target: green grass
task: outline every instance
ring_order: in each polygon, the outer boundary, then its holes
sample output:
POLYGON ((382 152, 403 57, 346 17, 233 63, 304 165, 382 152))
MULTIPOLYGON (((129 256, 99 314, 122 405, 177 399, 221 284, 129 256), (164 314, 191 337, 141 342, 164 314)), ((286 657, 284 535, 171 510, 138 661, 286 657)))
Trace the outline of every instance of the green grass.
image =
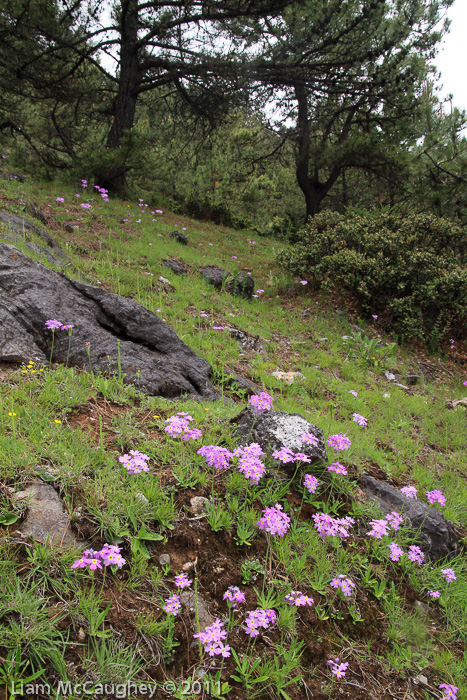
MULTIPOLYGON (((21 680, 41 671, 40 680, 56 688, 59 681, 163 684, 210 677, 212 697, 264 698, 357 697, 381 696, 381 684, 405 692, 409 678, 423 672, 433 688, 443 681, 465 688, 467 620, 467 569, 464 542, 455 561, 424 566, 391 562, 385 543, 365 539, 369 520, 379 516, 376 508, 359 500, 357 480, 363 472, 377 468, 400 485, 415 484, 422 499, 424 490, 439 489, 448 497, 443 513, 461 528, 467 519, 465 412, 447 410, 445 400, 465 395, 463 373, 444 356, 441 363, 451 371, 422 376, 412 395, 395 387, 383 377, 388 368, 403 377, 418 364, 417 352, 404 347, 375 364, 362 350, 355 358, 341 337, 352 334, 352 320, 334 311, 332 304, 283 275, 273 264, 278 242, 249 235, 171 215, 144 215, 141 224, 120 224, 128 211, 137 219, 137 203, 96 201, 89 215, 75 205, 73 190, 65 186, 0 181, 0 190, 13 214, 22 212, 20 201, 48 204, 53 215, 49 230, 69 253, 77 272, 110 291, 131 297, 167 320, 182 340, 213 365, 213 383, 235 402, 172 401, 143 395, 116 379, 61 366, 4 367, 0 377, 1 512, 24 516, 25 505, 11 497, 31 479, 42 478, 57 487, 73 525, 96 549, 106 542, 120 543, 127 564, 112 574, 69 568, 79 552, 62 551, 17 537, 19 521, 1 530, 0 684, 21 680), (244 396, 221 387, 226 364, 273 395, 276 410, 300 413, 328 434, 345 432, 353 443, 344 456, 329 449, 329 461, 343 461, 351 471, 349 478, 329 474, 323 465, 307 469, 322 481, 320 493, 302 500, 301 471, 293 483, 268 461, 268 473, 254 488, 235 469, 216 474, 196 452, 202 443, 235 448, 235 435, 229 422, 247 402, 244 396), (196 613, 183 609, 174 626, 162 610, 163 601, 175 592, 173 578, 187 561, 193 565, 188 571, 215 617, 229 618, 222 596, 228 585, 238 585, 247 593, 247 605, 232 616, 228 643, 238 654, 214 665, 191 644, 197 627, 196 613), (209 288, 195 269, 204 263, 248 270, 265 294, 249 302, 209 288), (358 522, 345 544, 319 538, 310 514, 324 508, 336 518, 352 513, 358 522), (278 616, 278 625, 249 644, 241 626, 245 611, 258 607, 272 601, 278 616), (263 509, 280 501, 293 522, 287 537, 268 541, 255 525, 263 509), (188 411, 203 434, 202 441, 177 442, 164 433, 165 419, 179 411, 188 411), (266 350, 261 354, 244 349, 224 331, 210 330, 211 320, 261 337, 266 350), (129 475, 117 460, 132 448, 150 455, 150 474, 129 475), (347 573, 357 585, 352 600, 336 594, 328 583, 339 573, 347 573), (172 254, 192 267, 189 275, 179 278, 159 262, 172 254), (201 494, 211 501, 207 517, 190 518, 190 497, 201 494), (283 599, 293 589, 315 598, 312 608, 291 608, 283 599), (326 661, 337 656, 350 663, 346 679, 331 677, 326 661), (305 378, 289 386, 271 376, 276 369, 300 371, 305 378), (186 227, 190 245, 184 248, 168 237, 176 222, 186 227), (440 568, 454 567, 457 581, 443 584, 440 568), (79 223, 79 233, 68 234, 57 225, 65 220, 79 223), (355 411, 369 419, 365 430, 351 420, 355 411), (438 603, 426 595, 436 586, 443 593, 438 603), (162 568, 158 556, 169 551, 171 564, 162 568), (64 195, 69 213, 54 200, 64 195), (170 281, 174 291, 158 281, 161 274, 170 281), (198 317, 203 309, 210 319, 198 317)), ((412 543, 403 531, 393 537, 405 547, 412 543)), ((364 331, 376 338, 377 325, 364 331)))

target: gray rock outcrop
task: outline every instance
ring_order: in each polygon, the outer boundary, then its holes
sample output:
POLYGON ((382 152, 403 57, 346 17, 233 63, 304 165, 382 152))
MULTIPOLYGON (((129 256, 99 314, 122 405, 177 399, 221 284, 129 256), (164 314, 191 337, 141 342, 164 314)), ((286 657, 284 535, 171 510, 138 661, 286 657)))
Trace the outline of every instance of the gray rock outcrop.
MULTIPOLYGON (((300 452, 305 454, 311 458, 311 462, 328 462, 324 439, 324 433, 320 428, 308 422, 301 414, 276 411, 267 411, 262 414, 257 414, 253 408, 248 407, 230 421, 237 424, 237 431, 240 436, 240 444, 244 445, 254 442, 259 444, 265 452, 279 449, 284 446, 290 449, 295 453, 300 452), (316 446, 307 444, 301 440, 301 434, 311 433, 319 440, 316 446)), ((293 470, 293 465, 287 464, 280 467, 288 471, 293 470)))
POLYGON ((217 289, 220 289, 224 286, 233 296, 241 296, 248 299, 252 298, 254 287, 254 282, 251 276, 245 272, 241 271, 235 276, 230 272, 217 266, 211 265, 199 268, 199 273, 211 284, 217 289))
POLYGON ((424 553, 434 560, 455 556, 458 550, 459 544, 458 538, 453 524, 434 508, 418 500, 408 498, 397 489, 384 481, 380 481, 368 475, 363 475, 361 479, 361 485, 364 492, 370 500, 376 501, 384 514, 394 511, 400 512, 406 520, 408 520, 424 553))
POLYGON ((70 524, 70 519, 57 493, 52 486, 44 483, 34 483, 21 492, 14 493, 15 500, 26 499, 28 510, 27 518, 21 526, 19 531, 24 535, 43 543, 47 542, 56 546, 67 546, 75 548, 79 546, 71 531, 70 524))
MULTIPOLYGON (((48 364, 52 345, 52 332, 45 327, 45 320, 56 319, 63 324, 74 323, 68 364, 106 373, 121 373, 125 382, 134 384, 147 394, 172 398, 184 395, 207 398, 219 398, 209 381, 211 367, 207 361, 198 357, 193 350, 181 341, 173 330, 155 314, 134 301, 78 281, 67 278, 63 273, 55 272, 32 260, 12 245, 0 243, 0 360, 14 362, 34 361, 48 364)), ((54 335, 53 362, 66 363, 69 337, 66 331, 56 330, 54 335)))

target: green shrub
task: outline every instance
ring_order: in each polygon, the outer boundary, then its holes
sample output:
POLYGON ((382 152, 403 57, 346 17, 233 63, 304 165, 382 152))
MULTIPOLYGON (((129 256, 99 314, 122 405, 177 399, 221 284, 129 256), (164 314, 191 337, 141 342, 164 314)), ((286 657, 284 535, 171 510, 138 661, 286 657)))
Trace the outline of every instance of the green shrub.
POLYGON ((467 305, 467 232, 451 221, 428 214, 411 214, 402 216, 387 212, 342 215, 335 212, 323 212, 317 216, 297 235, 298 243, 288 250, 279 251, 278 264, 295 274, 313 281, 316 287, 329 290, 335 287, 342 287, 355 293, 365 313, 380 314, 399 335, 425 340, 435 346, 447 333, 459 337, 466 337, 467 305))

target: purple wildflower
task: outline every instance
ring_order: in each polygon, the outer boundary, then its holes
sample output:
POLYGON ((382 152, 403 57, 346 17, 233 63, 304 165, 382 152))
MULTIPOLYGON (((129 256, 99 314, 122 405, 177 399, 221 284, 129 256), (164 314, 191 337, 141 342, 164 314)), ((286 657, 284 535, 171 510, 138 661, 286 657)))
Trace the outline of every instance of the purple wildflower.
POLYGON ((56 200, 58 202, 64 203, 64 201, 65 201, 63 197, 57 197, 56 200))
POLYGON ((442 569, 441 572, 444 579, 448 582, 452 582, 456 580, 457 580, 457 578, 453 569, 451 568, 447 568, 449 569, 442 569))
POLYGON ((412 486, 407 486, 400 489, 401 491, 406 497, 417 500, 417 491, 416 487, 412 486))
POLYGON ((306 606, 310 606, 314 604, 314 599, 303 594, 298 591, 292 591, 291 593, 285 596, 284 600, 288 602, 297 607, 306 606))
POLYGON ((439 700, 457 700, 457 695, 458 687, 450 684, 445 684, 443 683, 438 686, 443 692, 443 697, 439 700))
POLYGON ((229 586, 229 587, 223 596, 223 600, 227 600, 231 604, 232 608, 237 608, 238 605, 243 603, 246 601, 245 594, 241 591, 239 587, 235 586, 229 586))
POLYGON ((257 413, 261 414, 267 411, 274 409, 273 398, 266 392, 262 392, 258 395, 252 395, 249 400, 250 405, 254 407, 257 413))
POLYGON ((91 208, 91 204, 87 203, 83 203, 80 205, 83 209, 87 209, 91 208))
POLYGON ((341 518, 332 518, 329 514, 323 513, 318 513, 311 516, 314 521, 314 525, 321 537, 333 536, 337 536, 341 539, 347 538, 349 535, 349 527, 355 523, 354 519, 348 516, 341 518))
POLYGON ((398 513, 394 511, 386 515, 386 519, 389 523, 392 528, 397 531, 400 527, 402 524, 404 520, 402 516, 398 513))
POLYGON ((331 672, 339 678, 345 677, 345 674, 349 664, 348 662, 344 663, 340 663, 338 658, 334 660, 328 660, 327 664, 331 666, 331 672))
POLYGON ((181 589, 190 587, 192 583, 192 580, 188 579, 187 574, 183 573, 176 576, 175 576, 174 580, 177 587, 181 589))
POLYGON ((69 323, 61 326, 61 330, 70 330, 74 328, 74 324, 69 323))
POLYGON ((408 558, 412 561, 419 564, 421 566, 423 562, 424 557, 424 553, 422 551, 418 546, 414 545, 410 546, 409 551, 407 554, 408 558))
POLYGON ((239 471, 248 479, 257 484, 266 471, 265 464, 258 458, 264 454, 259 444, 255 443, 251 443, 250 445, 243 447, 239 447, 235 449, 233 454, 239 457, 238 466, 239 471))
POLYGON ((355 412, 352 416, 354 422, 363 427, 367 427, 368 423, 368 420, 361 415, 355 412))
POLYGON ((370 521, 372 528, 368 533, 367 531, 367 536, 371 536, 380 539, 384 536, 389 535, 388 526, 388 522, 384 519, 375 519, 370 521))
POLYGON ((315 493, 319 483, 319 481, 316 477, 312 475, 306 474, 304 478, 304 487, 311 493, 315 493))
POLYGON ((431 491, 427 491, 425 492, 428 502, 432 505, 437 502, 440 506, 444 506, 446 502, 446 498, 443 493, 439 490, 435 490, 431 491))
POLYGON ((338 474, 347 475, 348 473, 346 467, 338 462, 334 463, 333 463, 327 467, 327 470, 338 474))
POLYGON ((340 433, 335 435, 330 436, 326 442, 328 446, 333 448, 338 451, 345 450, 349 449, 351 443, 350 439, 344 434, 340 433))
POLYGON ((349 392, 348 393, 356 397, 358 397, 358 393, 354 390, 349 390, 349 392))
POLYGON ((61 329, 62 325, 60 321, 53 319, 45 321, 45 324, 48 329, 55 330, 61 329))
POLYGON ((390 557, 392 561, 397 562, 398 562, 401 557, 403 556, 404 552, 404 551, 397 543, 393 542, 390 544, 386 546, 390 549, 391 554, 390 557))
POLYGON ((283 538, 290 526, 290 517, 285 513, 284 513, 281 505, 276 503, 275 507, 271 507, 263 510, 263 516, 257 523, 260 529, 272 534, 276 534, 283 538))
POLYGON ((428 591, 427 594, 428 595, 433 598, 439 598, 441 594, 440 593, 439 591, 428 591))
POLYGON ((335 578, 331 581, 330 586, 336 589, 340 588, 344 596, 349 597, 352 595, 352 589, 356 587, 354 582, 347 576, 343 574, 341 574, 335 578))
POLYGON ((311 433, 301 434, 300 439, 306 444, 314 446, 317 446, 319 442, 318 438, 313 434, 311 433))
POLYGON ((147 465, 147 461, 150 459, 149 456, 136 450, 131 450, 130 454, 126 454, 119 458, 119 462, 127 469, 130 474, 138 474, 142 472, 149 472, 149 468, 147 465))
POLYGON ((181 608, 181 605, 179 597, 176 593, 164 601, 165 605, 163 606, 163 610, 167 613, 172 615, 175 617, 178 613, 181 608))
POLYGON ((215 467, 217 469, 225 469, 229 468, 229 462, 234 456, 234 454, 225 448, 217 446, 212 445, 201 447, 197 452, 197 454, 204 456, 208 464, 215 467))

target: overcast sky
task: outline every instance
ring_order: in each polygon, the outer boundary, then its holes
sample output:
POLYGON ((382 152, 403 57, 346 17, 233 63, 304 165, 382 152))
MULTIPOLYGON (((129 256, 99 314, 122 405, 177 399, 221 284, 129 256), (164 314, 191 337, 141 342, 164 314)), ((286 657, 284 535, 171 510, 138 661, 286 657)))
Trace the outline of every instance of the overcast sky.
POLYGON ((453 97, 453 105, 461 109, 467 110, 467 79, 466 75, 467 63, 466 59, 467 53, 467 0, 456 0, 448 12, 448 16, 451 20, 450 32, 445 38, 437 58, 434 63, 442 74, 439 82, 444 86, 440 95, 445 96, 451 93, 453 97))

